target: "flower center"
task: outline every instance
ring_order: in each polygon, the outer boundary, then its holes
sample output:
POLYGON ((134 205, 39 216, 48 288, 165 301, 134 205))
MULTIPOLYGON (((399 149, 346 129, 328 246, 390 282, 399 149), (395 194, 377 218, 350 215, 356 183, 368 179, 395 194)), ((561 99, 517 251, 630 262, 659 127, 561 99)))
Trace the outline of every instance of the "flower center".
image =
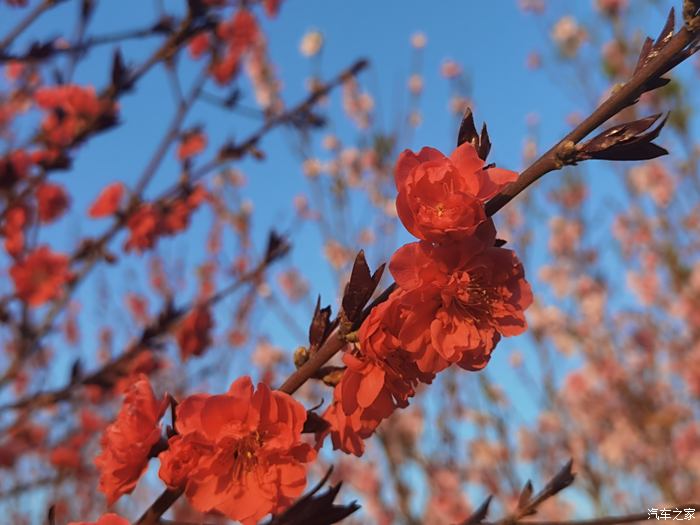
POLYGON ((231 450, 233 462, 232 473, 233 477, 239 479, 256 466, 257 462, 256 453, 262 446, 262 437, 258 431, 236 441, 231 450))
POLYGON ((458 311, 460 311, 463 315, 475 318, 487 316, 491 316, 492 305, 495 301, 496 291, 494 287, 486 285, 483 280, 479 275, 471 275, 465 272, 453 277, 453 303, 458 311))

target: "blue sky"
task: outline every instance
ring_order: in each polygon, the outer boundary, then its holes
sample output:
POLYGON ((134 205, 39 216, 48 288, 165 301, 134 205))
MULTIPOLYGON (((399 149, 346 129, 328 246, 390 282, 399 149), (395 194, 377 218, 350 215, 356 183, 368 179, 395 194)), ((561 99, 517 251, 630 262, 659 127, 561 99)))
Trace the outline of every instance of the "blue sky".
MULTIPOLYGON (((448 153, 454 145, 457 123, 447 109, 451 90, 438 71, 445 57, 461 63, 471 82, 477 122, 487 120, 493 146, 490 160, 510 169, 521 169, 523 141, 527 131, 526 116, 535 112, 539 117, 538 138, 543 149, 558 140, 569 128, 565 117, 574 110, 589 110, 589 101, 578 92, 579 73, 565 66, 557 74, 529 71, 524 64, 532 50, 547 51, 548 22, 558 17, 549 11, 543 20, 521 12, 515 0, 484 2, 461 0, 424 1, 410 0, 356 0, 349 2, 323 0, 291 0, 283 2, 279 18, 264 21, 271 56, 283 81, 283 99, 290 106, 306 96, 305 82, 315 66, 298 52, 303 33, 315 28, 325 33, 325 44, 321 60, 321 77, 328 78, 360 57, 370 58, 371 67, 360 80, 375 95, 378 121, 389 131, 395 124, 395 115, 407 106, 406 80, 411 71, 410 36, 418 30, 426 34, 427 42, 422 61, 425 84, 421 105, 422 122, 409 143, 399 145, 416 149, 428 144, 448 153)), ((173 100, 162 69, 150 72, 135 94, 124 97, 120 103, 126 124, 80 148, 73 171, 58 176, 72 191, 74 201, 71 216, 41 234, 56 247, 70 248, 79 234, 100 232, 107 224, 86 220, 85 210, 103 186, 117 179, 134 183, 157 143, 173 110, 173 100)), ((250 181, 244 193, 255 205, 254 241, 261 250, 269 227, 289 223, 293 215, 291 197, 307 188, 298 159, 285 132, 277 131, 265 138, 261 145, 268 156, 265 162, 246 160, 238 166, 250 181)), ((121 0, 117 2, 100 2, 90 31, 102 34, 149 24, 153 19, 153 3, 140 0, 121 0)), ((334 303, 337 286, 321 261, 319 235, 307 227, 294 240, 293 261, 317 277, 311 284, 312 296, 320 292, 324 301, 334 303)), ((243 138, 259 125, 260 121, 225 114, 206 105, 196 107, 190 124, 205 124, 213 145, 226 137, 243 138)), ((115 291, 137 290, 147 279, 135 272, 144 261, 130 256, 116 283, 110 273, 97 272, 80 293, 87 321, 99 322, 100 312, 94 308, 96 284, 107 278, 115 291)), ((66 27, 72 27, 77 2, 68 2, 37 22, 19 42, 66 33, 66 27)), ((595 211, 616 191, 619 175, 596 162, 585 167, 592 183, 588 205, 595 211)), ((75 82, 102 85, 109 75, 112 47, 106 46, 92 52, 76 71, 75 82)), ((208 226, 208 218, 198 219, 192 234, 162 244, 165 256, 182 257, 187 265, 201 259, 189 250, 208 226)), ((340 115, 339 92, 335 92, 328 110, 333 121, 339 123, 332 129, 350 145, 359 134, 340 115)), ((510 348, 528 349, 524 338, 502 342, 490 368, 496 374, 510 374, 507 359, 510 348)), ((172 151, 147 193, 153 196, 176 179, 179 169, 172 151)), ((661 26, 661 9, 641 8, 629 25, 653 33, 661 26)), ((265 326, 274 343, 291 350, 301 342, 276 326, 273 318, 264 315, 257 321, 265 326)), ((123 44, 122 51, 128 63, 138 63, 152 50, 158 39, 123 44)), ((592 2, 555 2, 556 14, 572 13, 589 20, 592 2)), ((0 36, 14 24, 18 11, 0 6, 0 36)), ((83 326, 85 357, 94 351, 94 326, 83 326)), ((180 66, 184 77, 196 70, 197 65, 187 61, 180 66)), ((298 309, 293 312, 303 327, 308 321, 308 312, 298 309)), ((245 104, 254 105, 247 80, 243 80, 245 104)), ((47 383, 59 385, 65 381, 65 374, 55 374, 47 383)), ((183 1, 165 0, 166 8, 179 9, 183 1)), ((234 367, 246 365, 244 356, 233 356, 234 367)), ((545 194, 548 181, 531 190, 545 194)), ((65 356, 64 366, 69 366, 75 355, 65 356)), ((594 81, 600 72, 592 68, 590 74, 594 81)), ((411 240, 407 234, 399 238, 404 243, 411 240)), ((372 267, 381 261, 369 259, 372 267)))

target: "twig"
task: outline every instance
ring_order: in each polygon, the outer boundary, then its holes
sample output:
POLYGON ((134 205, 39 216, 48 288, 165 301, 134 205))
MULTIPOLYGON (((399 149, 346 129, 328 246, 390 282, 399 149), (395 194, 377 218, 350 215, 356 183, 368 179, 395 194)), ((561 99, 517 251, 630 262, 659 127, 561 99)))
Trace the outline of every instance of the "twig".
MULTIPOLYGON (((693 54, 698 49, 691 46, 697 39, 697 35, 683 27, 666 45, 663 50, 635 73, 631 79, 604 102, 587 118, 570 133, 522 172, 516 181, 505 188, 485 205, 486 214, 491 217, 519 194, 545 174, 563 167, 568 154, 575 151, 575 145, 595 129, 635 101, 644 90, 644 86, 665 74, 673 67, 693 54)), ((345 342, 339 337, 339 333, 336 329, 314 355, 285 381, 280 390, 292 394, 308 379, 314 376, 315 372, 343 348, 345 342)), ((386 300, 396 284, 392 284, 380 297, 386 300)), ((366 308, 363 317, 369 314, 366 308)))
POLYGON ((6 35, 0 42, 0 52, 6 48, 37 19, 44 13, 56 5, 67 0, 45 0, 39 4, 6 35))
MULTIPOLYGON (((0 412, 30 408, 34 409, 48 406, 71 398, 76 387, 82 385, 100 385, 114 372, 125 366, 153 342, 153 339, 165 333, 195 305, 191 303, 177 309, 167 306, 160 316, 143 329, 140 338, 117 358, 107 363, 96 371, 78 381, 69 384, 57 390, 37 393, 0 407, 0 412)), ((272 254, 268 252, 261 262, 254 268, 229 285, 198 304, 203 307, 210 307, 221 301, 246 283, 257 284, 267 268, 270 264, 287 253, 285 249, 272 254)))
POLYGON ((618 89, 589 116, 560 141, 520 174, 517 180, 512 183, 486 204, 486 214, 492 216, 514 198, 546 173, 560 169, 566 161, 567 156, 577 144, 594 130, 624 109, 635 102, 644 91, 645 86, 651 81, 660 78, 678 64, 692 55, 698 49, 688 49, 697 40, 698 35, 690 32, 685 26, 672 38, 659 54, 633 75, 631 79, 618 89))

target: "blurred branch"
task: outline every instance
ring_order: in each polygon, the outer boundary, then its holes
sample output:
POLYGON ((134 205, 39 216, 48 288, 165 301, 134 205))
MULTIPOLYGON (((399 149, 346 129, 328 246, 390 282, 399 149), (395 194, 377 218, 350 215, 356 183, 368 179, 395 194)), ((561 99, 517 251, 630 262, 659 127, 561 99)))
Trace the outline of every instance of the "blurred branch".
POLYGON ((26 15, 28 16, 23 19, 0 41, 0 52, 12 44, 15 39, 20 35, 37 19, 45 12, 66 0, 44 0, 26 15))
MULTIPOLYGON (((77 387, 90 385, 107 386, 112 384, 120 377, 128 373, 128 366, 136 356, 153 344, 155 339, 167 333, 195 304, 191 303, 177 309, 168 303, 157 318, 143 329, 139 339, 117 358, 105 364, 101 368, 84 378, 80 378, 57 390, 40 392, 0 407, 0 411, 43 408, 71 398, 77 387)), ((257 285, 269 265, 288 253, 289 245, 282 239, 272 232, 265 256, 253 269, 240 277, 228 286, 217 292, 205 300, 196 304, 202 307, 210 307, 224 299, 245 284, 257 285)))

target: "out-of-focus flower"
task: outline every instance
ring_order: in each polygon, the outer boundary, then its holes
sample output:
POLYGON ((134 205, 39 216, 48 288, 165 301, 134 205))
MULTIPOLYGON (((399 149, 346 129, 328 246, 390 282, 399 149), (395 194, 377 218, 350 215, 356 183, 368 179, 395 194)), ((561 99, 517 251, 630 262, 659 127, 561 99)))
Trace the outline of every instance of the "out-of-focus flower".
POLYGON ((110 506, 121 496, 132 491, 146 468, 152 447, 160 440, 161 432, 159 421, 167 407, 167 398, 157 401, 146 375, 139 375, 126 391, 124 402, 115 422, 108 426, 101 439, 102 452, 94 459, 100 473, 99 490, 105 494, 110 506))
POLYGON ((447 79, 452 79, 457 77, 462 74, 462 69, 460 65, 455 61, 450 59, 445 59, 442 63, 440 71, 442 76, 447 79))
POLYGON ((323 34, 317 30, 311 30, 304 34, 300 43, 299 49, 302 55, 309 57, 315 56, 322 50, 324 42, 323 34))
POLYGON ((36 190, 36 195, 38 207, 38 213, 40 221, 46 223, 52 222, 62 215, 66 210, 70 203, 70 199, 63 186, 57 184, 43 183, 36 190))
POLYGON ((47 246, 41 246, 29 254, 23 259, 16 262, 10 269, 10 274, 14 282, 16 292, 19 298, 24 301, 30 306, 38 306, 57 297, 61 292, 64 285, 70 280, 71 276, 69 269, 69 259, 66 255, 54 252, 47 246))
POLYGON ((181 357, 183 361, 192 356, 200 356, 211 343, 211 331, 214 325, 214 320, 208 307, 195 307, 181 322, 177 330, 176 335, 181 357))
POLYGON ((408 82, 408 86, 409 90, 413 95, 417 95, 421 93, 423 89, 423 77, 418 74, 412 74, 409 78, 408 82))
POLYGON ((575 18, 569 15, 560 18, 554 26, 551 33, 552 38, 557 45, 564 56, 571 57, 575 55, 582 44, 587 38, 587 33, 577 22, 575 18))
POLYGON ((200 153, 205 149, 207 142, 206 135, 200 130, 194 130, 183 135, 177 153, 178 159, 182 161, 190 158, 200 153))
POLYGON ((118 182, 109 185, 105 187, 93 203, 88 212, 90 217, 97 218, 108 216, 114 214, 119 208, 125 189, 123 183, 118 182))
POLYGON ((427 39, 426 35, 422 32, 417 32, 411 35, 411 45, 416 49, 423 49, 427 44, 427 39))
POLYGON ((71 522, 67 525, 130 525, 130 521, 113 513, 109 513, 102 516, 95 522, 71 522))
POLYGON ((627 7, 628 1, 626 0, 595 0, 595 4, 598 9, 605 14, 609 16, 616 16, 627 7))

